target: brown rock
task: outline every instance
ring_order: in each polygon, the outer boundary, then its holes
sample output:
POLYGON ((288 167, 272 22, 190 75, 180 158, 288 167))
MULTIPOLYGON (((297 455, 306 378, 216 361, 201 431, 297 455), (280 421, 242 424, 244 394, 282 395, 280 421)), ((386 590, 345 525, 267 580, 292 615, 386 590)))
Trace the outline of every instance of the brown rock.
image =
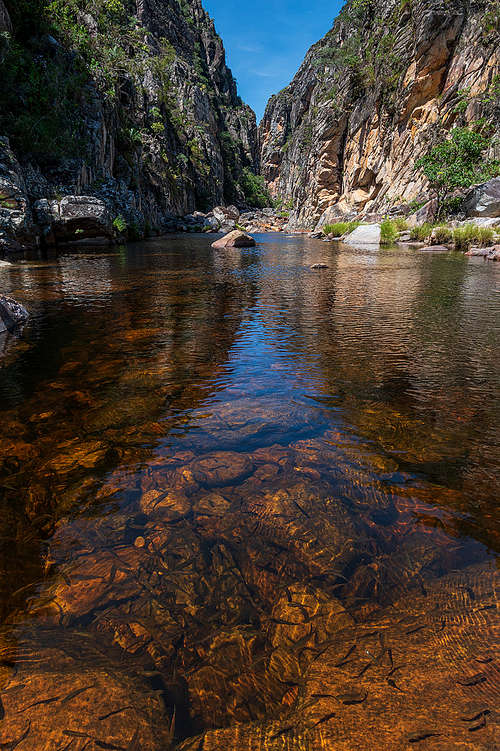
POLYGON ((242 248, 249 247, 253 247, 257 244, 252 236, 239 230, 234 230, 222 238, 216 241, 212 244, 212 248, 221 249, 233 247, 242 248))
MULTIPOLYGON (((68 648, 68 634, 55 631, 52 636, 54 645, 63 644, 63 649, 34 649, 34 645, 23 644, 24 655, 31 655, 31 659, 23 657, 10 680, 2 682, 2 720, 0 724, 0 747, 31 751, 51 751, 70 747, 92 749, 113 748, 138 748, 159 751, 170 747, 170 718, 165 711, 163 702, 145 683, 133 675, 133 670, 119 673, 120 664, 102 658, 93 666, 91 658, 87 661, 72 657, 68 648)), ((83 650, 92 649, 92 641, 88 635, 83 650)))
POLYGON ((252 470, 253 465, 248 456, 234 452, 215 452, 194 461, 191 465, 192 472, 196 481, 203 485, 210 486, 224 486, 238 481, 249 475, 252 470))
POLYGON ((184 493, 177 491, 165 491, 152 489, 143 494, 140 501, 141 510, 147 515, 156 514, 161 517, 164 521, 176 521, 188 515, 191 509, 191 504, 187 497, 184 493))

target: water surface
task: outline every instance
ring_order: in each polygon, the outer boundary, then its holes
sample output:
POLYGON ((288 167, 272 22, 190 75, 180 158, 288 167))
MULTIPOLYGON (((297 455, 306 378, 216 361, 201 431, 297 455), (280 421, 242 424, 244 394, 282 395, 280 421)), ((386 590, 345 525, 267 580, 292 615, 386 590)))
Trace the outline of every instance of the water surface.
POLYGON ((255 249, 212 252, 207 236, 171 237, 104 251, 70 252, 53 259, 26 261, 0 273, 0 292, 14 295, 33 313, 22 338, 0 342, 1 517, 0 747, 23 751, 103 749, 336 749, 450 749, 490 751, 497 747, 500 670, 498 665, 499 437, 500 266, 454 254, 425 254, 401 248, 367 251, 296 237, 261 235, 255 249), (310 269, 318 261, 329 265, 324 271, 310 269))

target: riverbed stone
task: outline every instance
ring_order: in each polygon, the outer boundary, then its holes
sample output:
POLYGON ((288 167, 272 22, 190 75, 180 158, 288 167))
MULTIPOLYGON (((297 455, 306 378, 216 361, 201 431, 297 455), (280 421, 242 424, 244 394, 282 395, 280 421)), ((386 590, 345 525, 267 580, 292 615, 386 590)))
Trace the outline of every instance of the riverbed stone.
MULTIPOLYGON (((147 749, 151 751, 163 751, 170 746, 170 718, 160 697, 151 689, 146 679, 135 674, 132 664, 126 674, 120 670, 120 662, 104 655, 103 648, 88 635, 83 640, 75 635, 74 642, 79 643, 88 658, 79 658, 77 650, 71 651, 68 644, 71 634, 54 629, 52 636, 54 647, 34 649, 32 644, 22 643, 23 657, 10 678, 2 681, 2 720, 0 724, 0 747, 31 751, 53 751, 64 748, 111 749, 147 749), (97 660, 100 649, 103 657, 97 660)), ((12 650, 13 659, 19 655, 19 648, 12 650)))
POLYGON ((210 487, 223 486, 240 480, 249 475, 252 470, 253 465, 248 456, 235 452, 215 452, 207 455, 195 460, 190 467, 196 481, 203 485, 210 487))
POLYGON ((140 501, 141 510, 147 515, 156 514, 165 521, 176 521, 188 515, 191 509, 191 503, 184 493, 177 491, 165 491, 152 489, 143 494, 140 501))
POLYGON ((238 230, 234 230, 212 244, 212 247, 216 249, 221 249, 234 247, 239 248, 254 247, 256 243, 253 237, 245 232, 238 230))

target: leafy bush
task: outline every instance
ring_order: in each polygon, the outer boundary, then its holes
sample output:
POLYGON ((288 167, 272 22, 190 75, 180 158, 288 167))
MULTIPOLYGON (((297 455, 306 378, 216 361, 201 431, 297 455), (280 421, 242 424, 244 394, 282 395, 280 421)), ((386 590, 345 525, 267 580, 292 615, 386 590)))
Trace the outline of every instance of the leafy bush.
POLYGON ((385 219, 381 224, 381 244, 391 244, 395 242, 398 236, 399 231, 395 222, 389 219, 385 219))
POLYGON ((453 241, 453 233, 452 229, 444 225, 442 225, 437 227, 432 231, 436 240, 439 244, 445 244, 449 243, 453 241))
POLYGON ((398 232, 403 232, 407 230, 408 228, 408 223, 405 217, 396 217, 396 218, 392 220, 398 232))
POLYGON ((414 227, 410 230, 410 239, 413 241, 425 242, 429 237, 432 231, 432 225, 429 223, 424 223, 424 224, 414 227))
POLYGON ((80 111, 87 77, 78 62, 69 60, 65 55, 58 54, 40 64, 40 49, 34 41, 30 46, 26 47, 12 40, 2 65, 2 87, 0 91, 0 132, 6 133, 10 137, 13 148, 25 154, 34 156, 44 164, 48 159, 64 156, 74 156, 80 153, 85 144, 80 111))
POLYGON ((325 235, 330 235, 334 237, 341 237, 355 230, 359 225, 360 227, 360 222, 336 222, 338 223, 324 225, 322 230, 325 235))
POLYGON ((484 246, 492 245, 495 240, 495 232, 492 228, 486 227, 479 227, 472 224, 468 224, 461 227, 456 228, 453 233, 453 238, 455 243, 456 249, 466 251, 473 245, 484 246))
POLYGON ((250 206, 257 208, 262 208, 270 206, 272 202, 264 177, 255 174, 246 166, 242 171, 240 183, 244 193, 245 199, 250 206))
POLYGON ((121 214, 114 219, 113 224, 114 229, 116 230, 118 234, 124 234, 128 231, 128 226, 126 221, 121 214))
POLYGON ((428 179, 431 189, 437 198, 438 206, 438 217, 441 215, 444 203, 451 192, 459 188, 468 188, 476 183, 485 181, 500 173, 500 163, 496 161, 486 161, 484 157, 485 151, 489 148, 491 140, 484 135, 464 127, 453 129, 450 138, 433 147, 428 153, 416 162, 416 169, 420 169, 428 179))

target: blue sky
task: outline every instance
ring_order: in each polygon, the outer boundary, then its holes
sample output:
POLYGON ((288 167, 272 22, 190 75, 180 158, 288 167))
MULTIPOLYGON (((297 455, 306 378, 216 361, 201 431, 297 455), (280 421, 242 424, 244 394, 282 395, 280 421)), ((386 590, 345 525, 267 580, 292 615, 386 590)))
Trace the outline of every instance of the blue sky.
POLYGON ((256 112, 258 121, 262 117, 267 100, 289 83, 297 71, 309 47, 318 40, 331 28, 333 21, 343 4, 343 0, 255 0, 248 2, 229 0, 203 0, 204 6, 215 21, 216 29, 224 41, 228 62, 237 81, 240 95, 256 112))

